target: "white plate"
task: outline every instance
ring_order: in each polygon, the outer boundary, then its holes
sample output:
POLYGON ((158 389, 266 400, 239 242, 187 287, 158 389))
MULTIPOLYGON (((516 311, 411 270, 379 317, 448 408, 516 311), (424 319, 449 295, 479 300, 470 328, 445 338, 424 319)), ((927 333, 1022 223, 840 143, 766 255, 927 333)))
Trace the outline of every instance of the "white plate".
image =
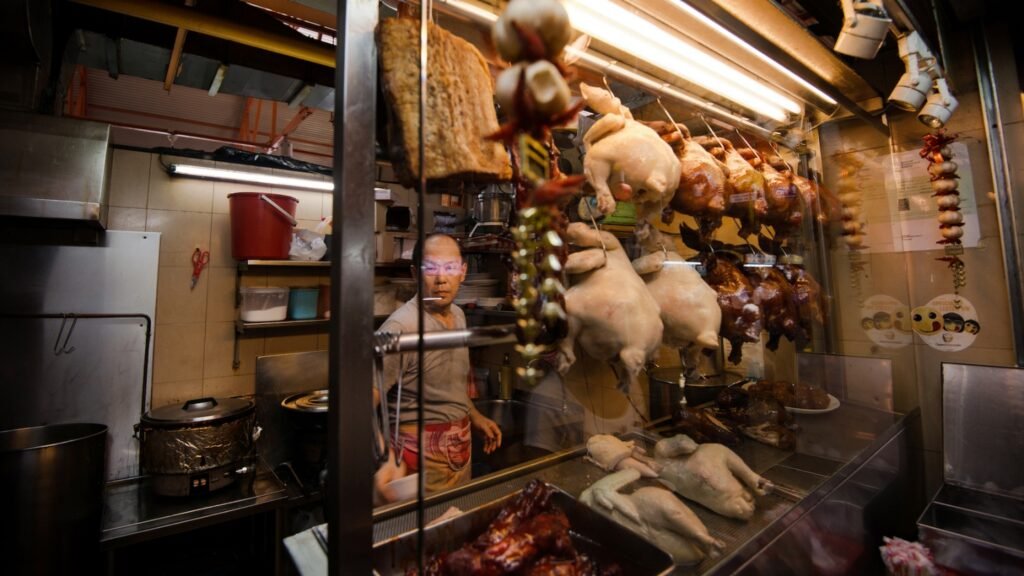
POLYGON ((823 409, 805 409, 786 406, 787 411, 797 414, 824 414, 835 410, 839 408, 840 404, 839 400, 835 397, 829 394, 829 405, 823 409))

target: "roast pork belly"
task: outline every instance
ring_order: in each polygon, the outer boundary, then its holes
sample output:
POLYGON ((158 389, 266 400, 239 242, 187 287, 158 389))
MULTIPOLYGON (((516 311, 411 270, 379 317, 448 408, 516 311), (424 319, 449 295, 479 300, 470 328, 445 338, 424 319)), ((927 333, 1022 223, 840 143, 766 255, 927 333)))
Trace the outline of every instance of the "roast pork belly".
MULTIPOLYGON (((455 177, 473 177, 479 179, 506 180, 512 176, 508 155, 501 144, 485 139, 499 128, 494 102, 494 84, 485 60, 472 44, 430 22, 428 28, 430 47, 428 78, 430 88, 428 96, 424 148, 427 179, 443 179, 455 177)), ((394 117, 395 129, 389 148, 400 180, 408 187, 414 186, 419 177, 419 66, 420 24, 416 19, 390 18, 382 20, 377 30, 382 88, 394 117)))

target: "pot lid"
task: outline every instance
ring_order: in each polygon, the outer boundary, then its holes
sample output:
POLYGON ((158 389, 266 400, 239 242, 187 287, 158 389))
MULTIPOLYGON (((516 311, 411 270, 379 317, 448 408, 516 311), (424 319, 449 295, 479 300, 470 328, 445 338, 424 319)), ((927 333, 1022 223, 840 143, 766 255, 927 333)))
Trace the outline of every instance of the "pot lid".
POLYGON ((322 389, 292 395, 284 399, 280 404, 286 409, 302 412, 325 413, 328 411, 328 390, 322 389))
POLYGON ((227 419, 254 409, 254 404, 252 400, 237 398, 217 398, 207 397, 190 400, 182 404, 174 404, 165 406, 152 410, 142 417, 144 422, 155 424, 189 424, 227 419))

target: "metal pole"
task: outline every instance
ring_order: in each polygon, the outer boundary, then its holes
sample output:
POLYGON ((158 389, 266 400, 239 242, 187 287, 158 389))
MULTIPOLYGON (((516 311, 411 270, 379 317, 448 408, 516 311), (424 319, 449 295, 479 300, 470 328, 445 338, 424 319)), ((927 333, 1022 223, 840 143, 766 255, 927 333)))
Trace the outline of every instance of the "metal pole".
POLYGON ((374 211, 372 190, 376 173, 375 146, 377 55, 374 33, 378 19, 378 0, 337 0, 337 61, 335 78, 334 179, 331 292, 327 491, 325 501, 325 512, 328 528, 328 574, 370 574, 372 570, 372 481, 374 470, 372 462, 372 389, 373 339, 374 211))
POLYGON ((975 27, 973 34, 973 46, 990 162, 996 199, 997 212, 1007 285, 1011 329, 1013 336, 1016 366, 1024 366, 1024 282, 1021 271, 1023 265, 1015 220, 1014 202, 1009 161, 1005 153, 1005 137, 992 64, 992 56, 983 22, 975 27))
MULTIPOLYGON (((487 346, 511 343, 516 341, 515 325, 506 325, 472 327, 467 329, 436 331, 422 333, 423 350, 427 351, 471 347, 487 346)), ((396 334, 385 332, 379 332, 375 334, 377 343, 375 348, 377 355, 393 354, 417 351, 421 338, 420 333, 396 334)))

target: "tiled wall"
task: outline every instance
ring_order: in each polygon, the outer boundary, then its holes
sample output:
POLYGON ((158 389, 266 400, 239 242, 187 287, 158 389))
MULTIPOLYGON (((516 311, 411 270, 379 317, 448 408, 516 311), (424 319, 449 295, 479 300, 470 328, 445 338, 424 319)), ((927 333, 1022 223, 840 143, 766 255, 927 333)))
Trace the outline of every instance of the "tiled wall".
MULTIPOLYGON (((241 367, 233 369, 236 268, 230 249, 230 225, 227 194, 238 191, 259 191, 283 193, 299 199, 296 216, 301 227, 312 228, 332 212, 331 194, 182 178, 169 178, 162 165, 173 157, 115 148, 110 187, 110 229, 158 231, 161 235, 154 356, 152 406, 156 407, 201 396, 224 396, 250 394, 254 391, 255 358, 259 355, 324 349, 327 344, 326 331, 306 329, 244 335, 240 342, 241 367), (194 289, 190 289, 192 251, 197 247, 210 251, 210 262, 194 289)), ((271 269, 247 271, 242 277, 242 286, 310 286, 327 282, 327 272, 292 271, 271 269)), ((286 175, 322 180, 321 176, 287 172, 286 175)), ((188 159, 189 163, 211 165, 215 162, 188 159)), ((253 171, 284 172, 260 168, 248 168, 253 171)))

